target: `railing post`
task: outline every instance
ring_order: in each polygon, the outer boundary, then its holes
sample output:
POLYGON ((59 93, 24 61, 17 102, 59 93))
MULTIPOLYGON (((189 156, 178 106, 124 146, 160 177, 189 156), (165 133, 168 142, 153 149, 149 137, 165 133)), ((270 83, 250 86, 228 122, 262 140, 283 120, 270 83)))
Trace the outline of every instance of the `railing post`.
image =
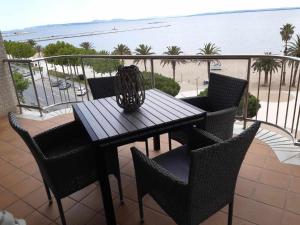
POLYGON ((30 72, 31 77, 34 90, 38 106, 40 114, 41 118, 42 116, 42 111, 40 103, 38 96, 38 95, 35 82, 32 70, 32 67, 30 61, 28 64, 30 72))
POLYGON ((244 129, 246 129, 247 124, 247 120, 248 104, 248 98, 249 84, 250 80, 251 64, 251 58, 248 59, 247 74, 247 79, 248 83, 245 90, 246 94, 245 92, 245 97, 243 113, 244 124, 243 125, 244 129))
POLYGON ((154 70, 154 66, 153 59, 151 59, 150 63, 151 61, 151 82, 152 88, 155 88, 155 83, 154 70))
POLYGON ((84 65, 82 57, 80 57, 81 61, 82 70, 84 78, 86 91, 87 91, 87 96, 88 100, 90 100, 89 95, 89 93, 87 85, 87 80, 85 72, 84 65))

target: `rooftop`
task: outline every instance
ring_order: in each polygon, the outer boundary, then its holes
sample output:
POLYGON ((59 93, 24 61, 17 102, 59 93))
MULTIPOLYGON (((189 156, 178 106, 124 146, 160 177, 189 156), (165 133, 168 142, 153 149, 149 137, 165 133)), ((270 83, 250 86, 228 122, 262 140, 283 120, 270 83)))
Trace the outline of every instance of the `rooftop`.
MULTIPOLYGON (((298 225, 300 220, 300 166, 280 163, 276 156, 268 145, 259 140, 255 139, 250 148, 244 161, 238 178, 234 206, 234 214, 233 225, 251 225, 255 224, 266 225, 298 225)), ((55 202, 49 206, 47 202, 47 197, 38 168, 30 152, 17 134, 10 128, 7 118, 3 117, 0 122, 0 209, 5 209, 11 212, 18 218, 25 218, 28 225, 36 225, 60 224, 58 209, 55 202)), ((95 183, 82 190, 62 200, 67 222, 73 225, 81 225, 106 224, 104 214, 99 186, 95 183)), ((117 189, 116 180, 111 176, 111 184, 117 221, 121 225, 136 225, 140 224, 133 166, 129 145, 119 147, 119 157, 121 168, 123 187, 125 198, 125 204, 120 206, 117 189)), ((22 124, 32 135, 74 119, 72 114, 65 114, 41 121, 21 119, 22 124)), ((146 196, 144 201, 145 207, 145 224, 166 225, 175 224, 150 197, 146 196)), ((226 207, 201 224, 210 225, 222 225, 227 223, 227 209, 226 207)), ((167 137, 163 135, 161 139, 161 150, 156 153, 150 143, 150 158, 168 150, 168 142, 167 137)), ((144 143, 135 143, 139 148, 144 149, 144 143)), ((177 146, 174 141, 173 146, 177 146)))

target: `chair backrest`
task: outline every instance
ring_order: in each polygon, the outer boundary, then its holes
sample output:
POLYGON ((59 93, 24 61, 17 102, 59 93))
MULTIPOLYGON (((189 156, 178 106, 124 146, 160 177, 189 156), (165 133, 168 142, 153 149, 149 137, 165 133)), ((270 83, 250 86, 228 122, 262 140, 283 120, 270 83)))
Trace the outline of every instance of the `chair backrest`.
POLYGON ((207 97, 208 95, 208 106, 210 111, 216 111, 221 110, 226 108, 237 107, 244 93, 244 91, 248 83, 246 80, 235 78, 214 73, 210 73, 208 92, 207 97))
POLYGON ((90 78, 88 79, 88 83, 89 85, 94 99, 103 98, 108 97, 115 96, 114 81, 115 77, 111 76, 113 77, 106 77, 94 78, 90 78))
POLYGON ((19 124, 15 114, 11 112, 9 112, 8 115, 9 122, 12 128, 18 133, 25 143, 31 152, 37 163, 42 173, 44 172, 43 161, 45 158, 45 157, 39 147, 35 141, 32 137, 27 130, 26 130, 19 124))
POLYGON ((233 138, 223 142, 200 149, 191 151, 191 163, 189 179, 190 195, 192 218, 194 219, 194 223, 190 224, 197 224, 201 221, 233 201, 236 182, 240 168, 248 149, 254 138, 260 126, 260 122, 256 122, 246 130, 237 136, 233 138))

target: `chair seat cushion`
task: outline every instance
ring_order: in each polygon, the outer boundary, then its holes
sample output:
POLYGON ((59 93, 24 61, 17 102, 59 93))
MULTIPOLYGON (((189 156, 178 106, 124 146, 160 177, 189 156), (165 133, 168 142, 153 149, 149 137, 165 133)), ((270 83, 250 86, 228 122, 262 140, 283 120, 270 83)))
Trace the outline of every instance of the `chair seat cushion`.
POLYGON ((190 161, 190 155, 188 150, 187 149, 186 145, 183 145, 173 150, 160 155, 152 159, 154 160, 154 161, 167 170, 172 174, 177 177, 181 180, 186 183, 188 182, 189 175, 190 161))

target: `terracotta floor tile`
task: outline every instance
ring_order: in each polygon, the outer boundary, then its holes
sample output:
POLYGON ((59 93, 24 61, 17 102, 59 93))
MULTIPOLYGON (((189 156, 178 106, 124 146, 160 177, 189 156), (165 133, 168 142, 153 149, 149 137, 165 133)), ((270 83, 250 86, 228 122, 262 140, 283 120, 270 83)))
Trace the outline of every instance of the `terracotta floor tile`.
POLYGON ((100 212, 103 208, 103 203, 101 195, 100 190, 99 188, 95 188, 91 193, 81 200, 81 203, 93 210, 100 212))
POLYGON ((270 170, 274 170, 274 171, 286 174, 290 174, 290 166, 288 164, 282 163, 277 159, 276 159, 269 157, 266 162, 265 164, 265 168, 270 170))
POLYGON ((237 181, 235 192, 236 193, 240 195, 245 197, 249 197, 253 194, 256 183, 256 182, 239 177, 237 181))
MULTIPOLYGON (((60 216, 56 201, 54 198, 53 201, 51 205, 48 204, 48 202, 44 204, 40 207, 38 209, 39 212, 48 218, 52 220, 56 220, 60 216)), ((76 203, 73 199, 69 198, 65 198, 63 199, 62 200, 62 204, 64 212, 65 212, 75 205, 76 203)))
POLYGON ((119 154, 119 160, 120 168, 121 168, 131 161, 131 158, 124 156, 123 156, 119 154))
MULTIPOLYGON (((122 187, 123 189, 127 187, 130 183, 135 182, 135 178, 128 176, 124 174, 121 174, 121 179, 122 187)), ((115 192, 119 193, 118 187, 118 183, 116 178, 114 176, 110 176, 110 178, 111 190, 115 192)))
POLYGON ((282 221, 281 225, 299 225, 300 223, 300 215, 297 215, 293 213, 288 212, 284 212, 283 220, 282 221))
POLYGON ((94 184, 92 184, 88 186, 83 189, 76 192, 71 195, 70 194, 70 198, 71 198, 77 201, 80 201, 92 192, 96 187, 96 185, 94 184))
POLYGON ((11 161, 11 163, 15 165, 16 167, 20 168, 25 165, 29 163, 35 163, 35 161, 32 155, 30 154, 32 153, 23 153, 23 154, 11 161))
POLYGON ((29 178, 29 175, 25 173, 20 170, 16 169, 14 172, 9 174, 1 179, 0 180, 1 185, 6 188, 8 189, 13 186, 23 181, 28 178, 29 178))
POLYGON ((4 209, 11 205, 13 203, 17 201, 18 200, 17 196, 16 196, 10 192, 9 192, 5 190, 0 192, 0 209, 4 209))
MULTIPOLYGON (((169 217, 162 214, 156 212, 156 211, 146 208, 144 210, 144 225, 176 225, 176 223, 169 217)), ((139 210, 135 210, 128 218, 120 222, 120 225, 139 225, 140 223, 140 221, 139 210)))
POLYGON ((300 178, 296 177, 292 177, 291 179, 291 183, 289 189, 290 191, 295 192, 299 194, 300 194, 300 178))
POLYGON ((227 223, 227 218, 228 218, 227 214, 220 211, 216 213, 211 216, 202 223, 200 224, 203 225, 226 225, 227 223))
POLYGON ((114 202, 114 207, 117 223, 123 224, 121 223, 125 221, 130 217, 132 216, 130 215, 138 209, 138 205, 137 202, 135 202, 129 199, 125 198, 124 200, 124 204, 120 204, 120 203, 119 199, 116 199, 112 202, 114 202))
POLYGON ((276 187, 281 188, 287 190, 289 186, 290 178, 290 176, 288 175, 276 172, 267 170, 263 170, 260 178, 260 182, 266 184, 276 187))
POLYGON ((89 225, 108 225, 106 224, 106 220, 104 216, 105 215, 101 215, 100 213, 97 213, 96 216, 95 216, 86 224, 89 225))
MULTIPOLYGON (((300 166, 293 166, 279 163, 277 158, 269 146, 255 139, 249 150, 240 172, 236 188, 236 192, 233 225, 289 225, 299 224, 300 208, 300 166), (276 207, 284 207, 286 212, 276 207), (285 201, 284 193, 287 193, 285 201)), ((28 176, 20 182, 9 187, 5 187, 0 183, 0 209, 9 209, 19 216, 26 217, 28 225, 45 225, 49 224, 56 225, 61 223, 55 199, 52 205, 48 206, 47 196, 42 183, 42 179, 35 162, 26 146, 20 138, 10 127, 6 118, 0 118, 0 181, 7 176, 24 172, 28 176), (16 169, 20 167, 21 171, 16 169)), ((118 147, 125 200, 125 205, 120 205, 116 179, 110 178, 117 220, 119 225, 139 224, 139 215, 133 165, 130 149, 133 144, 118 147)), ((78 224, 93 225, 106 224, 102 207, 102 202, 99 192, 99 185, 96 183, 62 200, 68 225, 78 224)), ((150 196, 144 196, 145 225, 176 225, 150 196)), ((21 119, 22 123, 30 132, 34 134, 74 119, 72 114, 58 116, 46 121, 34 121, 26 119, 21 119)), ((201 224, 208 225, 227 225, 227 206, 201 224)), ((161 151, 154 151, 152 138, 149 138, 150 158, 168 151, 168 139, 166 133, 161 138, 161 151)), ((133 143, 144 152, 144 142, 133 143)), ((6 178, 8 184, 14 181, 15 175, 6 178)), ((172 141, 173 148, 181 144, 172 141)))
POLYGON ((52 221, 51 221, 44 216, 39 213, 38 211, 34 211, 33 213, 25 218, 27 225, 48 225, 52 223, 52 221))
POLYGON ((18 200, 7 208, 6 210, 10 212, 17 218, 24 218, 30 214, 33 213, 34 209, 29 205, 23 201, 22 200, 18 200))
POLYGON ((44 204, 48 202, 48 199, 45 188, 46 187, 42 186, 41 187, 29 194, 24 197, 23 200, 34 208, 36 209, 43 205, 44 204))
POLYGON ((135 201, 137 201, 137 196, 136 183, 134 182, 135 183, 130 183, 127 187, 123 189, 123 194, 125 197, 135 201))
POLYGON ((283 208, 285 203, 286 197, 286 191, 281 189, 275 188, 271 186, 262 184, 257 184, 255 188, 255 191, 252 198, 260 202, 262 202, 279 208, 283 208))
POLYGON ((0 179, 9 174, 10 173, 14 172, 16 169, 17 168, 8 163, 2 160, 0 166, 0 179))
POLYGON ((290 165, 290 169, 292 173, 292 175, 299 177, 300 177, 300 166, 298 165, 290 165))
POLYGON ((23 197, 24 197, 30 193, 36 190, 43 185, 42 184, 42 183, 37 180, 37 179, 30 177, 27 179, 26 179, 20 183, 17 184, 11 187, 10 190, 18 196, 22 198, 23 197))
POLYGON ((257 181, 259 179, 261 172, 261 168, 254 166, 243 164, 240 170, 239 175, 240 177, 255 181, 257 181))
POLYGON ((265 164, 268 157, 268 156, 258 154, 254 153, 248 152, 246 155, 244 162, 247 164, 259 167, 264 167, 265 164))
POLYGON ((32 175, 40 171, 39 170, 39 169, 36 163, 37 162, 31 162, 27 164, 22 166, 21 167, 20 169, 24 172, 30 175, 32 175))
MULTIPOLYGON (((65 213, 65 216, 67 224, 76 225, 85 225, 96 215, 95 211, 94 211, 83 205, 79 203, 78 203, 70 209, 65 213)), ((59 224, 61 224, 61 222, 60 218, 55 221, 59 224)))
POLYGON ((270 155, 270 151, 271 151, 269 146, 265 144, 259 145, 252 144, 249 149, 248 151, 251 153, 254 153, 266 156, 269 156, 270 155))
POLYGON ((300 214, 300 194, 292 193, 291 192, 287 194, 287 196, 286 209, 295 213, 300 214))
POLYGON ((128 176, 135 177, 135 175, 133 163, 131 160, 130 162, 123 167, 121 171, 121 173, 122 173, 128 176))
POLYGON ((236 196, 235 199, 234 205, 234 209, 233 211, 234 215, 244 220, 254 223, 262 225, 279 225, 283 214, 283 210, 278 209, 278 208, 261 203, 242 197, 236 196))

